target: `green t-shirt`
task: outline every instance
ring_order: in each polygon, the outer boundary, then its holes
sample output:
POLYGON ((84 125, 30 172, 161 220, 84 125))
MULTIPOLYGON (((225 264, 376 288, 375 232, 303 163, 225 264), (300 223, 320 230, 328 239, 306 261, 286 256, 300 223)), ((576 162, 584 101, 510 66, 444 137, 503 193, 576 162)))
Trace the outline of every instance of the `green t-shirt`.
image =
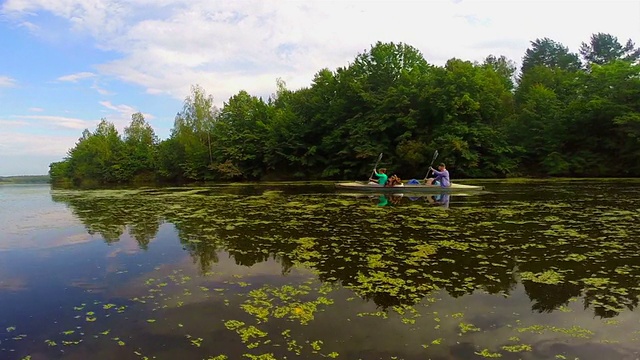
POLYGON ((388 176, 386 174, 378 173, 377 175, 379 178, 378 183, 383 186, 385 185, 388 179, 388 176))

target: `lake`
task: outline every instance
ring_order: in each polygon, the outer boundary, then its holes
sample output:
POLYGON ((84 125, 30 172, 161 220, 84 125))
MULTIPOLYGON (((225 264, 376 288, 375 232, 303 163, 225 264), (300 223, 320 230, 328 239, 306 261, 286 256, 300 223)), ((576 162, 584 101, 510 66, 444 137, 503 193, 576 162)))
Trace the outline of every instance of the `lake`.
POLYGON ((640 182, 628 180, 554 181, 476 181, 488 191, 448 196, 361 195, 337 192, 331 184, 275 184, 97 190, 55 190, 46 185, 1 185, 0 192, 0 359, 8 359, 454 359, 638 359, 640 351, 640 318, 636 311, 640 289, 640 182))

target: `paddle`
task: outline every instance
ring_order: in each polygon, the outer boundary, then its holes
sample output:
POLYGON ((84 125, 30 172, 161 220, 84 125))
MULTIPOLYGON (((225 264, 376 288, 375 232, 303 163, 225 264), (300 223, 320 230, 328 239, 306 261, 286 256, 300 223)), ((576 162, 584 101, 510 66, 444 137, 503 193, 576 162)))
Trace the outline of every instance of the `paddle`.
POLYGON ((439 155, 438 150, 435 150, 431 163, 429 167, 429 169, 426 175, 425 176, 424 181, 426 181, 431 171, 432 166, 438 156, 439 155))
POLYGON ((375 169, 376 170, 379 163, 380 162, 383 155, 383 153, 380 153, 378 158, 374 166, 374 168, 371 175, 369 179, 371 179, 375 173, 375 169))

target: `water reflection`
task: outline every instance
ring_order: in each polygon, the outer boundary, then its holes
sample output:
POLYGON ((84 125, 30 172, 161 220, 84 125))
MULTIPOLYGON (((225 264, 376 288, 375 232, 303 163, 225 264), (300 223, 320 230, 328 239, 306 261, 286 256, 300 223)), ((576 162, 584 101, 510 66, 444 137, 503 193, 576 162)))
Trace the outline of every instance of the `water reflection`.
POLYGON ((446 193, 441 193, 443 194, 439 194, 427 197, 427 200, 431 205, 442 206, 446 209, 449 209, 450 194, 446 193))
MULTIPOLYGON (((347 193, 341 195, 362 199, 367 199, 374 203, 379 207, 392 206, 409 205, 413 202, 426 202, 430 205, 437 206, 441 206, 445 209, 449 208, 450 199, 452 195, 450 193, 422 194, 413 194, 397 193, 395 194, 381 193, 351 194, 347 193)), ((469 195, 464 194, 463 194, 457 196, 467 196, 469 195)))
POLYGON ((65 203, 84 224, 90 234, 100 234, 107 243, 117 242, 126 231, 136 239, 141 249, 149 249, 161 223, 166 222, 174 224, 179 241, 205 274, 219 259, 220 251, 226 251, 238 265, 251 266, 274 259, 280 265, 283 274, 297 264, 313 269, 322 282, 341 284, 351 289, 361 298, 372 301, 382 308, 415 304, 441 288, 454 298, 479 292, 509 296, 520 280, 535 312, 548 313, 563 309, 574 299, 580 297, 585 308, 591 309, 597 316, 609 318, 637 307, 640 287, 640 246, 632 239, 639 234, 637 228, 628 226, 639 219, 639 214, 598 200, 595 207, 560 199, 543 203, 518 201, 480 206, 474 203, 456 205, 456 211, 441 212, 438 208, 449 208, 450 196, 446 194, 416 196, 382 195, 348 196, 321 194, 290 194, 277 190, 238 195, 207 189, 189 189, 178 191, 151 190, 139 191, 52 192, 53 201, 65 203), (379 212, 380 207, 397 207, 393 212, 379 212))

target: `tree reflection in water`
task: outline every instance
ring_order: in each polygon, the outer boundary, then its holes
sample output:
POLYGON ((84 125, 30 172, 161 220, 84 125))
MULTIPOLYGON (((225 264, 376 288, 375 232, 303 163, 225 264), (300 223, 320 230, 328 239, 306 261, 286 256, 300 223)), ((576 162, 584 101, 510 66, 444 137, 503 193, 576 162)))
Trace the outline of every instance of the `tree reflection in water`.
POLYGON ((501 202, 485 196, 469 201, 455 195, 402 196, 396 195, 378 195, 346 196, 325 193, 291 194, 279 189, 262 191, 249 187, 220 189, 207 188, 81 191, 57 190, 52 192, 53 201, 66 203, 91 234, 100 234, 107 243, 116 242, 127 230, 143 250, 151 247, 160 225, 165 221, 174 225, 180 242, 204 273, 216 262, 221 251, 227 252, 239 265, 250 266, 273 259, 281 265, 283 274, 298 264, 314 269, 321 281, 341 284, 383 308, 417 303, 437 289, 444 289, 454 298, 480 291, 508 296, 521 281, 535 311, 549 313, 567 305, 570 299, 581 296, 585 308, 591 308, 598 317, 612 317, 637 306, 640 274, 640 245, 635 240, 639 231, 633 226, 640 214, 617 199, 574 202, 568 195, 542 201, 524 198, 501 202))

